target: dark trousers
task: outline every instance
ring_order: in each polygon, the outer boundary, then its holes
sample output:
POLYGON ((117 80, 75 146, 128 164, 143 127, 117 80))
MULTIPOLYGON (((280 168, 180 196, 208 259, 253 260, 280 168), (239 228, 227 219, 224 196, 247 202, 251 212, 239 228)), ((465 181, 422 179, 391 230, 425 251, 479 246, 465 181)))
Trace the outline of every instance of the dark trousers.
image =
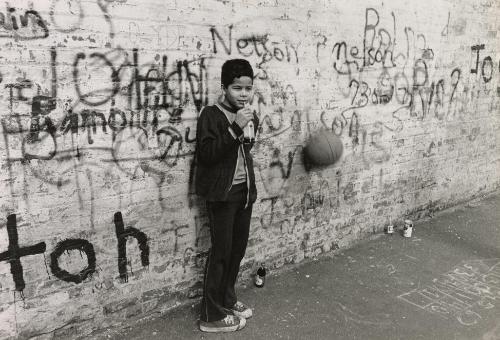
POLYGON ((224 309, 232 307, 237 301, 235 290, 235 285, 239 270, 240 263, 244 256, 246 250, 249 234, 249 229, 252 210, 252 204, 245 208, 247 192, 246 182, 232 187, 227 201, 221 202, 207 202, 211 240, 211 247, 206 264, 203 296, 201 306, 200 320, 210 322, 220 320, 228 314, 224 309))

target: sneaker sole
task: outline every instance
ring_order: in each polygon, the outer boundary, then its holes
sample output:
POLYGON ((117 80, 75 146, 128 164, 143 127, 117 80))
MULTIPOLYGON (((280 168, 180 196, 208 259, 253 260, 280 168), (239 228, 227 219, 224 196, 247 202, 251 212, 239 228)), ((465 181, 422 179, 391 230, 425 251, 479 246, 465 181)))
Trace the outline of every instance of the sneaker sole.
POLYGON ((234 332, 240 329, 240 325, 230 326, 231 327, 217 328, 207 327, 200 325, 199 328, 201 331, 209 333, 215 333, 230 332, 234 332))
POLYGON ((243 329, 246 325, 246 319, 244 318, 240 318, 240 322, 238 326, 238 330, 239 330, 243 329))
POLYGON ((246 325, 246 319, 244 318, 240 318, 240 322, 238 325, 225 327, 215 328, 211 327, 207 327, 200 324, 199 329, 204 332, 211 333, 212 333, 234 332, 243 329, 246 325))

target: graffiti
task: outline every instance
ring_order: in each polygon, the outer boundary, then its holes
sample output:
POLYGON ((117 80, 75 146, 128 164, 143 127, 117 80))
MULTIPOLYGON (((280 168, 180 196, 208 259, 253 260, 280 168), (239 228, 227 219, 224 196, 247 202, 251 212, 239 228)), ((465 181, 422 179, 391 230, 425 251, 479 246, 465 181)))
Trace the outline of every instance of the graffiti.
POLYGON ((115 34, 114 32, 114 28, 112 20, 108 10, 109 5, 113 2, 113 0, 109 1, 110 0, 97 0, 97 3, 101 11, 106 22, 108 23, 109 27, 109 35, 111 39, 113 39, 115 34))
POLYGON ((13 38, 17 40, 26 40, 43 39, 49 37, 49 31, 44 20, 37 11, 32 9, 24 11, 24 14, 19 14, 17 9, 12 7, 7 6, 6 13, 0 12, 0 38, 13 38))
POLYGON ((140 71, 138 49, 132 49, 132 62, 126 56, 121 64, 113 63, 106 54, 98 53, 92 53, 88 57, 83 53, 78 53, 73 64, 73 76, 75 87, 79 100, 90 106, 99 106, 107 103, 119 93, 125 95, 129 100, 129 107, 139 110, 145 108, 159 108, 170 109, 171 116, 177 113, 174 109, 181 108, 191 101, 200 112, 202 106, 207 105, 207 88, 206 57, 197 59, 175 61, 173 71, 167 72, 168 57, 165 55, 161 57, 161 65, 154 65, 149 67, 143 75, 140 71), (88 79, 95 79, 97 84, 89 83, 88 79), (90 91, 84 91, 83 86, 90 89, 90 91), (104 84, 102 74, 105 73, 104 84))
POLYGON ((279 225, 281 229, 281 223, 289 217, 287 216, 296 203, 294 198, 287 197, 285 194, 281 196, 271 197, 262 198, 261 201, 265 207, 261 215, 260 220, 260 224, 262 228, 267 229, 279 225), (267 206, 264 204, 268 202, 270 203, 267 206))
POLYGON ((358 47, 354 46, 350 49, 350 56, 352 59, 350 60, 347 55, 347 45, 345 41, 335 43, 332 49, 332 56, 334 56, 333 67, 339 74, 346 75, 350 75, 360 69, 357 59, 359 59, 359 51, 358 47), (355 67, 354 71, 351 66, 355 67))
POLYGON ((471 46, 471 50, 472 52, 476 52, 476 57, 475 68, 474 68, 469 71, 472 73, 478 73, 478 69, 480 52, 482 50, 484 50, 485 46, 484 44, 480 44, 482 45, 477 45, 471 46))
POLYGON ((293 44, 291 41, 275 38, 268 34, 256 35, 247 35, 236 38, 233 37, 233 25, 229 25, 226 39, 213 25, 210 29, 212 40, 212 49, 214 54, 220 53, 222 48, 223 52, 228 55, 232 55, 235 46, 238 55, 244 58, 250 58, 255 57, 260 61, 256 64, 259 71, 257 78, 264 80, 269 78, 264 66, 271 61, 284 62, 292 64, 299 64, 299 56, 298 52, 299 44, 293 44))
MULTIPOLYGON (((83 5, 90 5, 80 0, 65 1, 57 0, 52 0, 49 13, 50 19, 53 26, 57 31, 64 33, 71 33, 83 28, 83 23, 86 16, 86 12, 95 12, 94 9, 87 8, 83 5)), ((97 0, 95 3, 102 15, 102 16, 108 27, 108 32, 110 39, 114 39, 115 33, 114 24, 108 10, 110 5, 115 2, 121 2, 121 0, 97 0)), ((92 20, 95 20, 94 15, 92 20)))
POLYGON ((127 266, 126 241, 128 237, 134 237, 137 241, 141 254, 141 262, 143 266, 149 266, 149 248, 147 240, 147 236, 142 232, 137 229, 132 227, 127 227, 125 230, 121 211, 114 214, 114 219, 116 234, 118 241, 118 266, 120 277, 123 281, 128 282, 127 266))
POLYGON ((239 55, 247 58, 255 55, 262 60, 262 64, 273 60, 299 63, 297 48, 299 47, 287 42, 283 43, 279 43, 271 40, 268 34, 257 36, 241 37, 237 39, 233 39, 232 30, 233 32, 233 25, 228 26, 228 36, 226 42, 221 36, 219 32, 215 27, 211 27, 210 29, 213 45, 213 53, 217 54, 217 40, 220 44, 226 54, 231 55, 235 45, 239 55))
MULTIPOLYGON (((54 249, 50 255, 50 268, 53 275, 62 281, 80 284, 96 272, 96 257, 93 245, 88 240, 77 238, 79 239, 68 239, 58 242, 54 249), (62 269, 59 262, 62 255, 71 251, 78 251, 86 255, 87 266, 75 274, 71 273, 66 270, 62 269)), ((7 217, 7 230, 9 242, 7 251, 0 253, 0 261, 7 261, 10 265, 16 291, 23 291, 25 287, 25 283, 23 277, 23 268, 20 259, 25 256, 40 254, 44 254, 46 250, 46 246, 45 242, 40 242, 32 246, 20 247, 17 229, 17 219, 15 214, 12 214, 7 217)), ((129 227, 125 228, 121 212, 117 212, 114 216, 115 228, 118 246, 118 271, 122 280, 127 281, 127 261, 126 244, 127 238, 131 237, 136 238, 141 255, 140 254, 142 266, 149 266, 149 249, 148 240, 146 234, 133 227, 129 227)))
MULTIPOLYGON (((336 42, 331 49, 331 55, 333 58, 332 66, 339 74, 351 76, 357 72, 364 72, 367 67, 374 66, 379 66, 385 69, 394 68, 398 66, 405 66, 410 59, 419 51, 428 58, 433 57, 433 52, 426 45, 426 40, 424 34, 417 34, 409 27, 404 27, 405 38, 406 42, 404 47, 405 53, 399 52, 398 54, 395 49, 402 48, 396 39, 396 15, 391 11, 393 26, 390 30, 380 26, 380 16, 377 10, 373 8, 367 8, 365 11, 365 19, 363 29, 363 42, 362 47, 355 46, 350 46, 344 41, 336 42)), ((319 60, 320 50, 327 48, 326 37, 323 41, 317 44, 316 58, 319 60)))
POLYGON ((392 83, 392 79, 389 77, 387 72, 385 72, 380 75, 375 88, 374 89, 370 88, 366 82, 362 81, 361 84, 356 80, 352 79, 349 85, 349 88, 353 87, 355 90, 351 101, 351 105, 358 107, 364 107, 369 104, 385 104, 389 103, 392 99, 395 92, 394 89, 395 87, 392 83))
POLYGON ((279 149, 274 149, 272 152, 272 158, 269 164, 266 169, 259 166, 259 172, 261 176, 264 186, 264 188, 270 197, 275 197, 279 196, 282 192, 287 179, 290 177, 292 166, 296 153, 298 149, 297 148, 293 151, 288 152, 287 158, 288 158, 286 166, 281 160, 281 153, 279 149))
POLYGON ((27 143, 33 143, 40 140, 39 136, 39 132, 44 130, 53 136, 55 133, 56 129, 53 123, 48 114, 56 108, 56 102, 55 98, 46 96, 36 96, 32 98, 31 116, 32 114, 30 125, 29 133, 27 137, 27 143))
POLYGON ((438 278, 433 279, 433 283, 400 295, 398 298, 412 305, 446 319, 455 318, 461 325, 468 326, 476 324, 482 319, 482 311, 494 308, 493 302, 497 299, 500 293, 498 284, 500 275, 499 259, 489 259, 487 260, 480 260, 466 261, 461 265, 442 275, 438 278))
POLYGON ((52 0, 49 14, 52 23, 55 29, 59 31, 64 33, 68 33, 72 32, 76 30, 80 27, 82 22, 84 18, 84 13, 82 5, 80 1, 70 1, 52 0), (69 22, 64 23, 65 27, 64 28, 63 24, 58 22, 58 17, 62 17, 69 22), (69 16, 71 19, 67 20, 69 16), (63 16, 62 13, 66 14, 63 16))
POLYGON ((319 189, 314 189, 312 185, 309 186, 305 192, 301 200, 302 210, 304 216, 308 210, 314 211, 315 216, 321 209, 326 208, 331 212, 333 211, 329 210, 335 206, 333 201, 330 196, 330 189, 328 181, 323 180, 318 184, 319 189))
MULTIPOLYGON (((159 25, 152 27, 156 34, 156 41, 159 46, 164 46, 168 48, 178 48, 183 47, 183 42, 182 40, 186 27, 182 25, 176 25, 172 24, 166 25, 159 25)), ((139 33, 141 32, 140 28, 137 24, 132 22, 129 28, 130 34, 130 39, 144 39, 139 33)), ((198 43, 197 47, 198 49, 201 47, 198 43)))
POLYGON ((7 230, 9 243, 7 251, 0 253, 0 261, 7 261, 10 265, 10 270, 15 284, 15 288, 18 292, 24 290, 25 284, 23 277, 23 268, 20 259, 22 257, 30 255, 43 254, 46 249, 46 245, 44 242, 40 242, 34 245, 25 247, 20 247, 17 229, 17 219, 15 214, 12 214, 7 217, 7 230))
MULTIPOLYGON (((474 67, 469 71, 473 74, 479 74, 479 68, 481 71, 481 75, 484 83, 489 83, 492 79, 495 66, 491 56, 484 57, 481 63, 481 67, 479 66, 480 62, 480 52, 485 49, 484 43, 479 45, 475 45, 471 46, 471 50, 474 55, 475 53, 475 60, 474 67)), ((500 59, 498 63, 499 65, 499 75, 500 73, 500 59)))
POLYGON ((295 199, 287 196, 287 182, 291 175, 292 167, 294 160, 301 148, 296 147, 293 151, 288 151, 286 165, 281 159, 281 151, 275 147, 271 152, 272 154, 268 167, 259 166, 258 168, 266 194, 261 200, 262 203, 269 203, 263 211, 260 218, 261 224, 264 228, 266 228, 281 220, 276 218, 277 213, 286 214, 284 210, 290 209, 295 203, 295 199), (283 209, 277 209, 278 201, 280 206, 283 205, 283 209))
MULTIPOLYGON (((51 85, 52 91, 52 96, 40 95, 36 95, 32 98, 28 98, 23 94, 23 90, 33 88, 33 83, 28 79, 23 79, 16 83, 5 84, 9 91, 10 96, 9 100, 11 108, 14 101, 23 102, 27 104, 31 101, 31 115, 29 127, 29 131, 24 138, 22 148, 26 159, 38 158, 30 153, 30 145, 40 142, 46 137, 40 137, 41 132, 47 133, 51 136, 53 141, 55 139, 56 127, 49 115, 56 107, 56 102, 55 97, 57 94, 55 63, 56 63, 55 56, 56 57, 55 49, 51 49, 51 59, 52 81, 51 85)), ((2 118, 2 124, 4 127, 4 133, 18 133, 23 132, 23 128, 19 123, 17 119, 17 129, 11 125, 7 128, 6 120, 2 118)), ((54 156, 54 150, 47 156, 42 156, 39 158, 48 159, 54 156)))
MULTIPOLYGON (((91 59, 89 66, 94 66, 93 68, 97 72, 107 74, 109 72, 110 82, 104 82, 104 88, 94 85, 98 84, 92 84, 86 85, 94 89, 89 93, 82 93, 80 82, 80 61, 86 59, 86 55, 83 53, 78 53, 73 63, 73 80, 75 85, 75 89, 78 96, 79 100, 88 105, 93 106, 98 106, 106 103, 119 92, 120 81, 118 76, 118 72, 110 61, 106 57, 106 56, 100 53, 94 53, 90 54, 89 59, 91 59), (93 98, 97 96, 97 100, 93 98)), ((86 73, 85 78, 91 78, 91 74, 86 73)), ((102 83, 102 78, 99 76, 99 82, 102 83)), ((84 66, 86 70, 88 68, 84 66)))
MULTIPOLYGON (((394 43, 390 33, 384 28, 377 28, 380 21, 378 12, 373 8, 367 8, 365 12, 365 20, 363 42, 363 67, 373 65, 376 63, 380 63, 385 67, 391 67, 395 66, 393 59, 393 53, 394 43), (375 44, 377 40, 378 45, 375 44)), ((351 56, 356 57, 357 55, 356 50, 352 50, 351 56)))
POLYGON ((450 12, 448 12, 448 14, 447 21, 445 26, 441 32, 441 36, 446 37, 444 36, 448 36, 449 32, 450 16, 450 12))
MULTIPOLYGON (((340 85, 341 95, 350 100, 351 109, 379 105, 397 104, 402 105, 393 113, 404 111, 414 118, 424 120, 427 116, 443 120, 454 117, 457 113, 463 115, 472 104, 476 102, 474 97, 478 96, 464 80, 461 68, 455 67, 448 76, 434 76, 438 61, 424 34, 414 31, 410 26, 404 26, 403 35, 398 34, 396 15, 391 11, 392 28, 384 27, 382 18, 376 9, 368 7, 365 11, 365 20, 363 28, 363 46, 351 45, 344 41, 336 42, 331 47, 330 58, 321 58, 322 53, 328 50, 328 38, 320 33, 316 47, 316 61, 330 60, 330 66, 336 72, 332 75, 340 85)), ((486 84, 491 82, 497 65, 489 55, 483 58, 480 54, 485 45, 474 45, 472 49, 474 62, 471 71, 480 75, 482 80, 486 84)), ((489 89, 483 88, 484 93, 489 93, 489 89)))
POLYGON ((444 119, 449 116, 453 105, 456 98, 457 88, 461 80, 461 70, 457 67, 451 72, 449 80, 442 78, 431 81, 428 69, 427 62, 423 59, 417 59, 414 64, 412 82, 410 83, 404 73, 397 73, 393 78, 387 69, 383 70, 377 79, 376 83, 372 88, 366 81, 351 80, 348 87, 352 108, 361 108, 371 105, 386 105, 394 101, 401 105, 409 112, 410 116, 423 119, 432 113, 434 117, 440 120, 444 119))
MULTIPOLYGON (((423 156, 426 157, 430 157, 436 155, 435 151, 432 150, 435 149, 437 147, 435 142, 433 140, 428 147, 426 152, 424 152, 423 156)), ((438 142, 438 146, 441 146, 442 143, 440 142, 438 142)))
POLYGON ((344 200, 349 202, 350 201, 356 197, 357 193, 358 192, 354 190, 354 184, 352 183, 348 183, 343 190, 343 196, 344 200))
MULTIPOLYGON (((375 149, 376 152, 373 156, 373 160, 378 163, 387 162, 390 158, 390 154, 386 147, 382 143, 382 137, 385 131, 393 132, 393 130, 385 124, 380 122, 375 122, 373 130, 367 133, 369 136, 369 142, 367 143, 365 138, 366 134, 363 134, 363 139, 362 144, 363 148, 362 151, 364 156, 366 151, 365 149, 367 144, 375 149)), ((364 157, 365 163, 367 163, 366 159, 364 157)))
POLYGON ((267 195, 259 200, 263 205, 263 209, 261 213, 260 222, 261 226, 265 229, 275 226, 279 226, 280 230, 285 230, 292 235, 296 228, 296 224, 316 218, 316 223, 320 224, 332 214, 335 203, 331 198, 330 187, 328 181, 322 180, 317 184, 310 183, 298 196, 288 182, 291 176, 291 172, 294 159, 299 148, 294 149, 296 150, 288 152, 288 164, 286 167, 281 160, 279 149, 274 149, 272 159, 265 171, 259 166, 259 170, 265 190, 267 195), (289 221, 291 215, 293 222, 289 221))
POLYGON ((323 127, 331 130, 338 136, 344 136, 349 139, 353 147, 353 154, 359 154, 362 158, 365 167, 368 169, 371 163, 380 163, 387 162, 391 156, 390 148, 388 147, 384 137, 387 133, 392 134, 398 133, 402 130, 403 126, 402 122, 395 116, 395 122, 390 125, 380 121, 376 121, 368 127, 364 127, 361 123, 360 114, 358 113, 359 107, 351 107, 332 117, 331 112, 327 111, 323 111, 320 116, 320 120, 323 127))
POLYGON ((84 281, 86 278, 91 276, 96 271, 96 261, 95 252, 93 246, 89 241, 82 239, 68 239, 58 243, 51 255, 51 262, 50 267, 53 274, 61 280, 78 284, 84 281), (77 274, 72 274, 65 270, 60 268, 59 263, 59 258, 64 252, 68 252, 72 250, 76 250, 86 254, 88 265, 77 274))
MULTIPOLYGON (((146 136, 154 138, 159 149, 154 155, 145 156, 144 159, 155 159, 166 162, 172 158, 171 166, 175 165, 177 158, 192 154, 192 150, 181 152, 183 141, 190 145, 196 140, 190 135, 191 127, 186 126, 184 132, 177 127, 160 125, 166 123, 174 125, 181 123, 185 108, 189 103, 193 104, 197 113, 207 102, 207 77, 203 58, 196 60, 175 62, 175 69, 168 73, 166 69, 167 57, 163 55, 161 70, 155 66, 149 68, 144 76, 139 70, 137 49, 133 50, 133 64, 126 59, 116 66, 115 59, 109 58, 110 54, 92 53, 88 57, 83 53, 78 53, 73 64, 73 78, 78 99, 77 104, 65 108, 66 112, 59 122, 51 114, 57 109, 56 104, 57 87, 56 80, 56 48, 51 50, 52 81, 52 95, 36 95, 29 99, 22 90, 33 88, 33 83, 28 79, 5 86, 10 89, 10 102, 31 103, 31 115, 27 124, 25 116, 13 114, 11 118, 2 118, 7 148, 12 135, 22 135, 22 157, 9 157, 9 161, 18 161, 35 159, 46 160, 54 159, 57 155, 66 158, 69 152, 76 155, 86 147, 80 146, 69 150, 59 148, 66 134, 86 133, 89 146, 94 144, 94 136, 99 133, 107 135, 110 128, 113 148, 100 148, 110 150, 115 161, 127 161, 127 156, 123 156, 120 148, 124 142, 121 138, 128 136, 124 132, 125 128, 138 128, 150 131, 146 136), (136 109, 121 110, 115 107, 115 103, 122 94, 129 100, 128 105, 136 109), (87 104, 95 109, 75 109, 76 105, 87 104), (112 106, 106 111, 98 107, 110 102, 112 106), (94 77, 99 80, 99 85, 87 82, 94 77), (195 74, 193 67, 199 68, 195 74), (105 81, 107 73, 110 81, 105 81), (82 77, 88 80, 82 83, 82 77)), ((142 143, 140 148, 144 149, 146 144, 142 143)))

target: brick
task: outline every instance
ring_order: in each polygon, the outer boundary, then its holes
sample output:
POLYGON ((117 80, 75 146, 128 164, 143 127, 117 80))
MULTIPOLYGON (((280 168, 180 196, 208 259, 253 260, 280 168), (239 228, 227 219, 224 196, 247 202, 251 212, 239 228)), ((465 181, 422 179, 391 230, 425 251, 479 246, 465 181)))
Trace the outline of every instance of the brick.
POLYGON ((130 298, 126 299, 110 303, 106 304, 108 305, 103 306, 103 311, 104 315, 115 313, 120 311, 134 306, 138 303, 138 299, 136 298, 130 298))

